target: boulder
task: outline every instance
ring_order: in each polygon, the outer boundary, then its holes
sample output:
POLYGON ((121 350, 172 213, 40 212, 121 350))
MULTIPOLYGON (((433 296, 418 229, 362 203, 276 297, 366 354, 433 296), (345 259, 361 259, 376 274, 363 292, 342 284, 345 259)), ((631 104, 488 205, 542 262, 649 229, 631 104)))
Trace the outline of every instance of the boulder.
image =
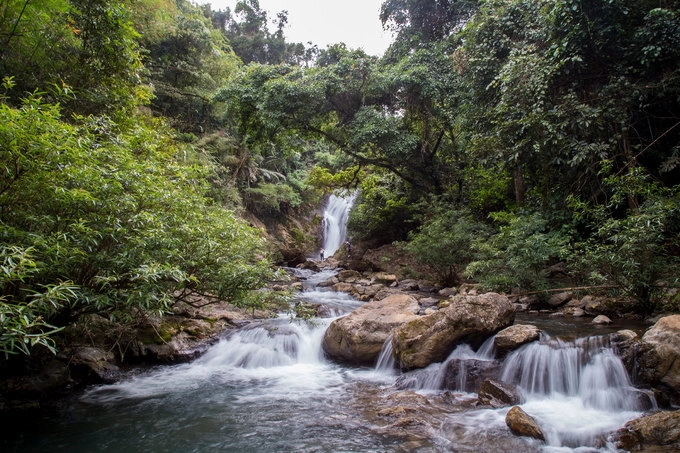
POLYGON ((341 282, 354 283, 361 279, 361 274, 354 270, 341 270, 337 275, 338 280, 341 282))
POLYGON ((419 301, 421 308, 424 308, 437 307, 439 303, 439 300, 435 298, 429 297, 425 297, 427 298, 421 298, 419 301))
POLYGON ((610 335, 611 341, 615 343, 620 343, 632 341, 637 339, 638 335, 636 332, 629 329, 624 329, 616 332, 610 335))
POLYGON ((569 306, 565 307, 563 311, 562 311, 564 315, 569 316, 571 316, 577 318, 584 317, 586 313, 584 312, 586 311, 581 308, 575 307, 567 307, 569 306))
POLYGON ((540 330, 538 327, 531 325, 515 324, 500 331, 494 338, 494 345, 499 355, 504 355, 516 349, 524 344, 538 340, 540 335, 540 330))
POLYGON ((351 283, 347 283, 342 282, 338 283, 337 283, 332 286, 333 290, 337 292, 343 292, 348 293, 353 292, 354 288, 351 283))
POLYGON ((375 297, 378 293, 384 289, 385 289, 385 286, 381 284, 371 284, 373 285, 364 286, 364 294, 367 296, 371 298, 375 297))
POLYGON ((593 324, 604 325, 613 323, 611 319, 604 315, 597 315, 592 321, 593 324))
POLYGON ((617 448, 629 451, 635 451, 650 445, 657 445, 666 446, 676 450, 680 448, 680 411, 673 411, 671 412, 661 412, 636 419, 629 422, 614 434, 613 439, 617 448))
POLYGON ((390 286, 394 284, 397 284, 398 280, 397 276, 393 274, 389 274, 384 272, 377 272, 372 277, 372 284, 381 284, 386 286, 390 286))
POLYGON ((584 309, 585 305, 584 298, 583 300, 577 299, 572 299, 564 306, 570 308, 575 308, 584 309))
POLYGON ((113 353, 99 348, 91 347, 75 347, 66 353, 69 361, 69 367, 76 378, 88 383, 111 383, 118 379, 121 373, 115 362, 115 358, 113 353))
POLYGON ((545 440, 545 437, 541 429, 534 419, 520 408, 519 406, 513 406, 505 417, 506 424, 515 435, 531 437, 541 440, 545 440))
POLYGON ((524 296, 520 297, 517 303, 527 307, 528 310, 533 309, 535 309, 541 305, 541 300, 535 295, 530 295, 528 296, 524 296))
POLYGON ((652 386, 663 384, 677 394, 680 390, 680 315, 673 315, 662 318, 643 335, 640 350, 638 354, 638 367, 642 379, 652 386))
POLYGON ((592 316, 596 316, 605 312, 606 310, 606 299, 602 297, 585 296, 582 300, 583 308, 587 314, 592 316))
POLYGON ((418 317, 419 305, 417 299, 412 296, 404 294, 394 294, 382 299, 366 303, 348 315, 333 321, 327 329, 324 335, 322 346, 326 354, 332 358, 340 361, 358 365, 374 365, 386 340, 394 328, 418 317))
POLYGON ((501 362, 494 360, 486 360, 467 358, 454 358, 446 361, 441 384, 441 389, 460 391, 472 393, 477 391, 485 380, 499 375, 501 367, 501 362))
POLYGON ((454 296, 459 293, 457 288, 444 288, 440 290, 439 290, 438 294, 445 297, 450 297, 454 296))
POLYGON ((561 292, 551 296, 546 302, 550 307, 555 308, 559 307, 570 301, 574 295, 570 292, 561 292))
POLYGON ((419 285, 417 281, 413 279, 406 279, 404 280, 400 280, 398 285, 400 289, 404 290, 405 291, 418 291, 419 289, 419 285))
POLYGON ((332 277, 328 279, 328 280, 317 283, 316 286, 322 288, 331 287, 334 285, 339 283, 339 279, 336 277, 332 277))
POLYGON ((393 333, 392 344, 395 358, 403 370, 427 367, 430 363, 443 361, 458 344, 465 343, 477 346, 492 335, 513 323, 515 314, 514 307, 507 297, 496 293, 487 293, 479 295, 458 295, 453 298, 450 305, 426 316, 415 318, 396 327, 393 333))
POLYGON ((497 408, 520 404, 522 402, 520 394, 515 386, 496 379, 485 379, 480 386, 478 393, 478 401, 480 405, 489 406, 497 408))

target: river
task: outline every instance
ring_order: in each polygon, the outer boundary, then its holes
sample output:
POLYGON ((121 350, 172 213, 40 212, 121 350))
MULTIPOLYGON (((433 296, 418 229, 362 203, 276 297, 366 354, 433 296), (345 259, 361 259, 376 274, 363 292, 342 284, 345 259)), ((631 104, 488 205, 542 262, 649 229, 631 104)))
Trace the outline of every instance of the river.
MULTIPOLYGON (((474 407, 475 394, 436 388, 436 384, 422 385, 424 381, 432 382, 440 364, 419 372, 407 389, 394 386, 408 378, 388 364, 373 368, 346 367, 326 360, 320 346, 323 333, 332 319, 315 319, 311 324, 294 322, 282 317, 257 323, 228 334, 202 356, 191 363, 139 371, 116 384, 91 387, 65 403, 59 413, 17 427, 5 441, 5 452, 281 452, 441 452, 488 451, 511 452, 614 451, 602 436, 643 413, 619 359, 600 338, 568 341, 546 335, 541 342, 523 347, 506 360, 505 378, 520 385, 526 397, 522 407, 536 418, 546 433, 547 443, 511 435, 503 420, 508 409, 483 409, 474 407), (413 410, 413 417, 389 418, 413 410), (413 409, 413 401, 426 410, 413 409)), ((347 295, 316 289, 316 283, 332 275, 332 270, 309 275, 299 299, 327 305, 339 317, 362 304, 347 295)), ((489 358, 489 349, 474 351, 463 345, 451 357, 489 358)))

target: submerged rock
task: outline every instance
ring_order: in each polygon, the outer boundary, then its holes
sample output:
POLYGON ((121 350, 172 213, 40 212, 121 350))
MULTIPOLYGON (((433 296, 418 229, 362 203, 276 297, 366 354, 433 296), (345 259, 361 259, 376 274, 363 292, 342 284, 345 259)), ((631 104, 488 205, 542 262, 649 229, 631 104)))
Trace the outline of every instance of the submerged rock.
POLYGON ((535 420, 518 406, 513 406, 505 417, 506 424, 515 435, 531 437, 541 440, 546 440, 542 430, 535 420))
POLYGON ((478 345, 492 335, 513 323, 515 314, 514 306, 506 296, 495 293, 486 293, 479 295, 460 295, 453 298, 450 305, 426 316, 418 317, 401 324, 394 330, 392 344, 395 358, 403 370, 427 367, 430 363, 443 361, 459 343, 478 345))
POLYGON ((498 376, 502 364, 496 360, 489 360, 469 358, 450 358, 444 364, 442 372, 441 390, 455 390, 470 393, 476 392, 482 384, 483 381, 488 378, 498 376))
POLYGON ((385 342, 394 328, 418 317, 419 305, 417 299, 412 296, 404 294, 394 294, 382 299, 366 303, 348 315, 335 320, 328 327, 324 335, 322 346, 325 353, 333 359, 357 365, 374 365, 385 342))

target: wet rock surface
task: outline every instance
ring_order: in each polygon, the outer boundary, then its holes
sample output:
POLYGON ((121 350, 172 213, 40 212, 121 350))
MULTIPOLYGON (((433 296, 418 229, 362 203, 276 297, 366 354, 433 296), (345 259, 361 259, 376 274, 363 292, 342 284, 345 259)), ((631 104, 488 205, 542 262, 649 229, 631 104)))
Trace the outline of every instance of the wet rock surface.
POLYGON ((412 296, 404 294, 395 294, 382 299, 366 303, 348 315, 333 321, 326 330, 322 345, 324 352, 333 359, 344 362, 361 365, 374 365, 385 342, 394 328, 418 317, 419 305, 417 299, 412 296))
POLYGON ((546 440, 543 432, 536 422, 535 419, 528 414, 518 406, 514 406, 506 415, 506 424, 515 435, 531 437, 541 440, 546 440))
POLYGON ((521 403, 521 396, 516 386, 496 379, 485 379, 480 386, 478 393, 478 400, 480 405, 498 408, 508 406, 517 405, 521 403))
POLYGON ((416 318, 395 328, 392 343, 395 357, 403 370, 425 367, 431 363, 443 361, 458 344, 465 343, 479 346, 487 338, 513 323, 515 311, 514 307, 507 297, 496 293, 487 293, 471 296, 466 294, 454 296, 449 305, 429 315, 416 318))
POLYGON ((510 352, 527 343, 538 340, 540 336, 540 330, 537 326, 522 324, 516 324, 499 331, 494 338, 494 345, 499 356, 503 356, 510 352))
POLYGON ((636 419, 627 423, 624 427, 619 430, 613 435, 613 439, 617 447, 628 451, 650 451, 644 447, 663 446, 670 451, 680 450, 680 411, 674 411, 670 412, 661 412, 636 419))
POLYGON ((654 388, 662 406, 675 406, 680 404, 680 315, 673 315, 662 318, 647 331, 639 342, 634 342, 627 351, 627 362, 636 375, 636 379, 648 386, 654 388))

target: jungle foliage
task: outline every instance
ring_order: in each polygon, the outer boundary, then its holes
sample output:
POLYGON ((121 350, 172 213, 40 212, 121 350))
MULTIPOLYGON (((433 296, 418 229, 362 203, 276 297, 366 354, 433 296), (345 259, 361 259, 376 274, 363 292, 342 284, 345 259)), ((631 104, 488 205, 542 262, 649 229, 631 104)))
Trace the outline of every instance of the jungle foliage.
POLYGON ((586 4, 573 0, 509 1, 447 1, 385 1, 380 13, 383 24, 396 35, 394 43, 381 59, 338 44, 321 51, 313 67, 248 65, 216 95, 230 113, 229 121, 251 149, 291 136, 323 142, 339 159, 316 162, 312 181, 329 187, 360 187, 360 196, 348 224, 353 238, 380 242, 407 241, 406 249, 431 266, 444 284, 466 276, 494 289, 530 291, 550 287, 546 267, 563 262, 575 283, 607 287, 634 300, 633 308, 645 312, 655 309, 669 287, 677 286, 678 233, 674 216, 678 206, 680 126, 678 33, 680 29, 678 2, 635 2, 623 0, 586 4), (492 232, 473 241, 476 224, 482 224, 492 232))
POLYGON ((262 11, 257 0, 241 0, 232 12, 179 0, 0 0, 0 228, 0 345, 5 353, 26 352, 36 343, 53 348, 52 336, 78 314, 94 312, 119 319, 167 310, 171 303, 189 292, 212 294, 242 305, 257 306, 256 290, 272 276, 266 241, 236 215, 247 211, 269 222, 303 212, 333 190, 360 189, 349 225, 353 239, 378 244, 398 242, 448 284, 470 277, 493 289, 531 291, 552 286, 545 269, 560 262, 574 283, 602 287, 627 296, 633 309, 647 314, 669 303, 668 291, 678 286, 680 145, 680 4, 677 0, 584 2, 573 0, 386 0, 377 19, 394 34, 394 44, 380 57, 338 43, 325 49, 285 41, 286 13, 262 11))

